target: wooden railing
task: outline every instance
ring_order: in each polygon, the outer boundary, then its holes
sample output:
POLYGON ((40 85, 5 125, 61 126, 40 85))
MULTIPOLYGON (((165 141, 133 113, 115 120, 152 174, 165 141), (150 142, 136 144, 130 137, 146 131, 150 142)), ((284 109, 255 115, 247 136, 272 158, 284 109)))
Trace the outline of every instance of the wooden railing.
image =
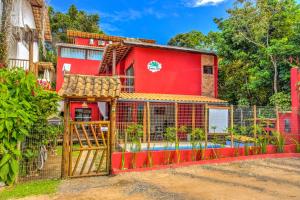
POLYGON ((8 63, 9 68, 13 68, 16 67, 21 68, 25 70, 29 70, 29 60, 21 59, 9 59, 9 65, 8 63))
POLYGON ((122 85, 121 86, 121 91, 124 92, 132 93, 136 91, 135 90, 134 84, 135 84, 134 80, 134 76, 130 76, 121 75, 117 76, 119 77, 122 85))

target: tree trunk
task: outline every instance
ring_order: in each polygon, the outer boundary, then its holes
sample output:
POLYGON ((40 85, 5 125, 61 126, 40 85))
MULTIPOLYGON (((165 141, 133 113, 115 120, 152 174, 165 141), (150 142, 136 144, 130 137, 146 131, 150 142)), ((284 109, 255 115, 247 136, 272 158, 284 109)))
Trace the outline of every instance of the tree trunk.
POLYGON ((274 56, 270 55, 271 60, 274 70, 273 85, 274 93, 276 94, 278 91, 278 68, 276 58, 274 56))
POLYGON ((3 6, 3 10, 1 19, 1 23, 0 32, 1 32, 0 37, 0 63, 1 63, 5 66, 9 65, 8 64, 9 43, 11 34, 12 32, 11 19, 11 15, 13 3, 13 0, 3 0, 2 2, 3 6))

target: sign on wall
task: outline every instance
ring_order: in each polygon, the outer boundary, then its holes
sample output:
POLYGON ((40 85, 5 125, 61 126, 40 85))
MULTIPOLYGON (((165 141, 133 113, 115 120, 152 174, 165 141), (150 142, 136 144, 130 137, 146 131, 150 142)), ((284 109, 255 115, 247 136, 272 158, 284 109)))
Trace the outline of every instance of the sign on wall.
POLYGON ((150 61, 147 66, 148 70, 152 72, 159 72, 162 68, 162 64, 157 61, 150 61))
POLYGON ((227 133, 228 131, 228 122, 229 124, 228 117, 229 113, 228 109, 209 109, 209 133, 227 133))

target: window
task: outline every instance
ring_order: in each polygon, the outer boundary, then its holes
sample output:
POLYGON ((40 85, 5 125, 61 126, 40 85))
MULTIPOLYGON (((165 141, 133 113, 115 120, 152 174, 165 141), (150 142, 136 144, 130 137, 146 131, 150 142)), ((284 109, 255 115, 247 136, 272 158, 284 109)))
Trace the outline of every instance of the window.
POLYGON ((76 108, 75 111, 75 121, 91 121, 91 115, 92 111, 91 108, 76 108))
POLYGON ((213 74, 213 67, 211 66, 204 66, 203 69, 204 74, 213 74))
POLYGON ((123 122, 132 122, 132 118, 133 112, 132 106, 124 106, 124 109, 123 122))
POLYGON ((126 76, 127 76, 130 78, 126 78, 125 84, 127 87, 126 92, 134 92, 134 69, 132 64, 126 71, 126 76))
POLYGON ((66 58, 72 58, 81 59, 85 59, 85 50, 81 49, 70 48, 62 47, 61 50, 61 57, 66 58))
POLYGON ((103 52, 102 51, 92 50, 88 50, 87 53, 87 59, 90 60, 100 60, 98 61, 102 60, 103 54, 103 52))
POLYGON ((291 132, 291 128, 290 119, 285 119, 284 122, 284 128, 285 132, 290 133, 291 132))

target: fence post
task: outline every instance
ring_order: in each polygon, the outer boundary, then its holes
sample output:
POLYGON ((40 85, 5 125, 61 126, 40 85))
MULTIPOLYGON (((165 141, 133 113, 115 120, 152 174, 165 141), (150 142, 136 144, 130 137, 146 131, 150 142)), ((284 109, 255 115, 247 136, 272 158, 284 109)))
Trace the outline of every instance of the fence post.
POLYGON ((204 123, 205 131, 205 150, 207 148, 208 138, 208 104, 205 104, 204 113, 205 111, 205 125, 204 123))
POLYGON ((231 136, 231 147, 234 147, 234 140, 233 135, 234 121, 234 112, 233 114, 234 110, 233 105, 231 105, 230 108, 230 122, 231 134, 230 132, 231 136))
POLYGON ((147 128, 148 135, 148 139, 147 144, 148 142, 147 146, 149 150, 150 148, 150 134, 151 136, 150 129, 151 131, 150 127, 151 129, 150 113, 150 103, 149 102, 145 103, 147 104, 147 122, 148 120, 147 125, 148 125, 147 128))
POLYGON ((194 132, 195 128, 195 104, 192 104, 192 132, 194 132))
POLYGON ((175 122, 176 136, 176 141, 178 141, 178 136, 177 133, 178 135, 177 129, 178 131, 178 104, 176 101, 175 106, 175 122))
POLYGON ((279 110, 277 106, 276 107, 276 130, 279 134, 280 130, 280 125, 279 114, 279 110))
POLYGON ((254 138, 256 138, 257 132, 257 126, 256 128, 257 120, 257 109, 255 104, 253 107, 253 111, 254 125, 254 131, 253 133, 254 135, 253 134, 254 138))
POLYGON ((115 138, 116 128, 116 101, 114 98, 111 102, 111 114, 110 119, 111 117, 110 121, 111 143, 111 152, 112 154, 115 150, 115 140, 116 136, 115 138))
POLYGON ((148 104, 144 103, 143 112, 143 143, 145 143, 147 139, 147 105, 148 104))
POLYGON ((61 169, 61 174, 62 178, 66 178, 68 174, 69 166, 69 159, 70 147, 69 143, 70 137, 69 139, 70 129, 70 103, 68 99, 65 99, 64 102, 64 123, 65 129, 63 139, 63 144, 61 169))

